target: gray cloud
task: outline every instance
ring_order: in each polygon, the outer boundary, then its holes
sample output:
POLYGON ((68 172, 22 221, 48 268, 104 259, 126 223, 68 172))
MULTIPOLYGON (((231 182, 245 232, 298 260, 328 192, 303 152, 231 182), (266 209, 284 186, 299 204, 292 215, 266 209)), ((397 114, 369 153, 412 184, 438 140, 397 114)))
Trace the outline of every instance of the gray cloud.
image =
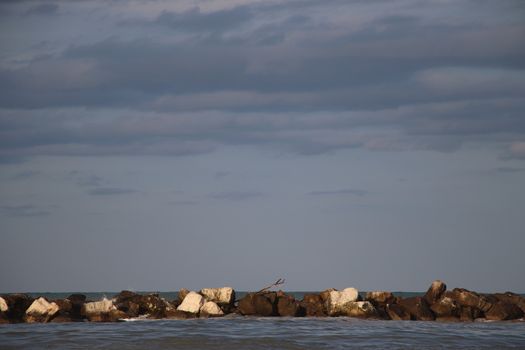
POLYGON ((208 195, 211 198, 219 200, 238 201, 242 201, 252 199, 263 196, 264 195, 260 192, 248 191, 225 191, 227 192, 212 193, 208 195))
POLYGON ((51 212, 47 210, 44 210, 34 205, 28 204, 23 205, 0 205, 0 213, 5 216, 12 217, 29 217, 46 216, 51 214, 51 212))
MULTIPOLYGON (((37 55, 14 65, 7 59, 0 72, 0 156, 141 154, 188 155, 211 152, 223 145, 267 145, 302 154, 317 154, 347 148, 365 148, 375 150, 422 150, 455 151, 468 141, 512 143, 525 137, 525 121, 522 115, 525 103, 525 49, 521 43, 525 28, 516 9, 485 4, 473 10, 467 2, 453 5, 417 4, 404 0, 396 2, 336 2, 306 1, 207 8, 167 10, 137 19, 137 13, 98 19, 120 35, 97 37, 76 43, 67 42, 51 54, 37 55), (505 14, 506 22, 499 20, 492 13, 505 14), (451 10, 462 15, 451 19, 447 15, 451 10)), ((511 147, 510 156, 519 159, 521 152, 511 147)))
POLYGON ((25 15, 53 15, 57 13, 59 8, 60 7, 56 4, 50 3, 42 3, 44 4, 40 4, 30 7, 25 13, 25 15))
POLYGON ((504 173, 514 173, 521 172, 525 171, 525 168, 509 167, 499 167, 495 169, 497 172, 504 173))
POLYGON ((13 177, 12 175, 11 179, 16 180, 26 179, 34 177, 40 175, 41 173, 40 171, 32 170, 25 170, 27 171, 23 171, 16 173, 13 177))
POLYGON ((330 196, 349 195, 361 197, 362 197, 369 194, 369 192, 365 190, 355 189, 340 189, 338 190, 318 191, 314 191, 307 193, 308 195, 315 196, 330 196))
POLYGON ((104 196, 121 195, 132 194, 137 192, 137 190, 132 189, 128 188, 108 187, 99 187, 95 188, 88 191, 88 194, 95 196, 104 196))

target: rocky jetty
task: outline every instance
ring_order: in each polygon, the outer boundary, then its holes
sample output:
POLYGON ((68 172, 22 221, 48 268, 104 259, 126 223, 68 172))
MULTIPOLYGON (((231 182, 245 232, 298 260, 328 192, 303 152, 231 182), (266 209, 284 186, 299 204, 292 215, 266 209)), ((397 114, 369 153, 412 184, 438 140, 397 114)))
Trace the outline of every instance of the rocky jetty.
POLYGON ((165 319, 178 319, 220 317, 228 315, 270 317, 350 317, 387 320, 456 322, 524 320, 525 310, 525 298, 512 292, 484 294, 460 288, 449 290, 443 281, 434 281, 424 295, 405 298, 401 298, 388 291, 372 291, 360 294, 356 288, 350 287, 342 290, 328 289, 319 293, 305 294, 302 300, 296 300, 294 296, 281 291, 269 290, 284 281, 280 280, 273 285, 256 292, 247 293, 237 301, 234 289, 230 287, 214 288, 206 288, 196 291, 181 289, 176 300, 167 300, 156 294, 140 294, 129 291, 122 291, 112 298, 95 301, 86 300, 86 295, 74 294, 65 299, 51 300, 41 297, 34 299, 24 294, 9 294, 0 296, 0 324, 16 323, 75 322, 113 322, 136 318, 165 319))

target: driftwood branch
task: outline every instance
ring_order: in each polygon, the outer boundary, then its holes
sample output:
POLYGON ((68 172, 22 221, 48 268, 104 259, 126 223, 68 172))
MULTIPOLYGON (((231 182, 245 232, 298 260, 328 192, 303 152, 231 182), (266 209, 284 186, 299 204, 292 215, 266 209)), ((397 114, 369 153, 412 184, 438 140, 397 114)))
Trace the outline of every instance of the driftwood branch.
POLYGON ((262 293, 272 288, 273 287, 284 284, 286 280, 279 278, 277 281, 270 285, 262 289, 255 293, 257 294, 262 293))

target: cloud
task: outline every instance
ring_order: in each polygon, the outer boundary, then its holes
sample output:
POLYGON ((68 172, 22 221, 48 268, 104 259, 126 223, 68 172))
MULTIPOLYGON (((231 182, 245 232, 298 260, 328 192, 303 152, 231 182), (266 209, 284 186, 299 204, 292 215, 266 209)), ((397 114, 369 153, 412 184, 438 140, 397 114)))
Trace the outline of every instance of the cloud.
POLYGON ((59 8, 60 7, 56 4, 50 3, 45 3, 33 6, 26 11, 24 15, 53 15, 57 13, 59 8))
POLYGON ((137 192, 137 190, 132 189, 128 188, 106 187, 99 187, 92 189, 88 190, 88 194, 95 196, 105 196, 120 195, 133 194, 137 192))
POLYGON ((43 210, 38 207, 34 205, 27 204, 25 205, 0 205, 0 213, 5 216, 12 217, 31 217, 46 216, 51 214, 51 211, 43 210))
MULTIPOLYGON (((225 145, 253 145, 277 148, 282 151, 311 155, 351 148, 398 151, 415 150, 455 151, 468 142, 512 142, 525 138, 525 63, 525 49, 521 43, 525 29, 522 19, 514 8, 487 3, 474 9, 466 4, 422 4, 409 0, 392 2, 328 1, 309 1, 249 3, 201 3, 201 7, 189 8, 187 4, 164 3, 147 6, 139 2, 114 2, 108 10, 95 3, 88 3, 92 11, 87 12, 76 2, 64 4, 73 18, 89 23, 101 23, 103 33, 79 31, 67 36, 83 38, 75 41, 53 36, 59 44, 40 53, 39 42, 55 42, 34 29, 31 50, 18 54, 16 42, 0 62, 0 157, 44 155, 196 155, 211 152, 225 145)), ((12 29, 33 23, 30 18, 22 18, 12 29)), ((58 16, 50 24, 65 25, 65 18, 58 16)), ((509 151, 518 159, 521 151, 509 151)))
POLYGON ((510 145, 509 152, 509 156, 512 158, 521 159, 525 159, 525 142, 515 142, 510 145))
POLYGON ((221 179, 230 175, 232 173, 228 171, 217 171, 216 173, 215 171, 214 178, 218 180, 219 179, 221 179))
POLYGON ((22 171, 17 173, 13 176, 10 178, 13 180, 18 180, 31 178, 37 176, 41 174, 41 172, 40 171, 30 170, 25 170, 27 171, 22 171))
POLYGON ((168 202, 169 205, 176 206, 193 206, 198 204, 198 202, 197 201, 187 200, 180 200, 176 201, 172 201, 168 202))
POLYGON ((307 193, 307 194, 311 196, 333 196, 348 195, 362 197, 369 194, 369 192, 365 190, 355 189, 341 189, 339 190, 318 191, 314 191, 307 193))
POLYGON ((509 167, 499 167, 495 169, 497 172, 504 173, 514 173, 521 172, 525 171, 525 168, 509 167))
POLYGON ((228 191, 226 192, 212 193, 208 195, 211 198, 219 200, 237 201, 241 201, 248 200, 256 198, 263 196, 264 195, 260 192, 256 192, 236 191, 228 191))

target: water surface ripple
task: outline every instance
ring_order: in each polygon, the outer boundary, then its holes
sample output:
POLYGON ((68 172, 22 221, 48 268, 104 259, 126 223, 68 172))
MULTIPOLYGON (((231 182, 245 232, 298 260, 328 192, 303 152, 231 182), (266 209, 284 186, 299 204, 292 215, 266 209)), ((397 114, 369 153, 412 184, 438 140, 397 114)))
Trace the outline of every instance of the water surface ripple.
POLYGON ((116 323, 19 324, 0 326, 0 349, 7 349, 148 349, 337 349, 352 349, 356 348, 383 349, 525 349, 525 322, 448 323, 430 322, 365 320, 345 318, 235 318, 209 319, 144 321, 116 323))

